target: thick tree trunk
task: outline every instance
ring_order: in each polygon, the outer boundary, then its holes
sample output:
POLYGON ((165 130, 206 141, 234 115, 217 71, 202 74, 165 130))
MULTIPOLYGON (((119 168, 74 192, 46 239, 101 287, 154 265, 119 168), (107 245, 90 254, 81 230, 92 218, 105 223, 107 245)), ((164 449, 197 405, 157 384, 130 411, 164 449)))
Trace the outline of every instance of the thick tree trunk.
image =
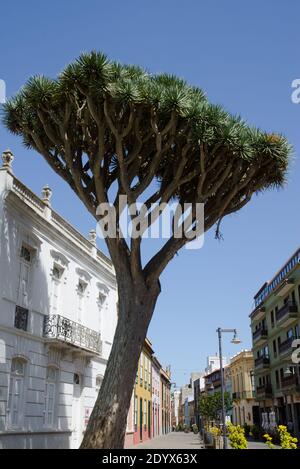
POLYGON ((102 385, 92 413, 80 448, 84 449, 91 448, 95 449, 100 448, 110 449, 123 448, 126 429, 127 417, 136 376, 139 356, 141 352, 159 292, 159 287, 148 291, 144 286, 138 285, 129 280, 123 280, 118 283, 119 302, 118 321, 113 344, 102 385))

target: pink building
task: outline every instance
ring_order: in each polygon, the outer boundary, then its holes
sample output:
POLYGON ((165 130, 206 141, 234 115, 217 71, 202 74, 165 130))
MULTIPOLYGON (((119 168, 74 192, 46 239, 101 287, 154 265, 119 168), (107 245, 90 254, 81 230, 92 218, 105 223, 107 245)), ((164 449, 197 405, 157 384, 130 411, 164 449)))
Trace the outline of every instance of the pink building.
POLYGON ((152 359, 152 437, 154 438, 160 435, 161 431, 160 424, 161 423, 160 418, 160 394, 161 396, 160 390, 161 386, 160 381, 160 373, 161 365, 155 356, 152 359))

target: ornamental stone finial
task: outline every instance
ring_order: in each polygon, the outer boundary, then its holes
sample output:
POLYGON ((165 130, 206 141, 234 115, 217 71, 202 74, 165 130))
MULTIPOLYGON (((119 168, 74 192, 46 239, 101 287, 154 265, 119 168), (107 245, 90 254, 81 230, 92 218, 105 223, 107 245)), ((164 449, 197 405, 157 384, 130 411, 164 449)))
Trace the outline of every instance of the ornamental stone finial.
POLYGON ((43 187, 42 191, 43 199, 42 199, 45 204, 49 206, 50 206, 50 200, 52 196, 52 189, 47 185, 43 187))
POLYGON ((97 235, 96 230, 92 229, 94 230, 90 230, 89 235, 89 239, 90 243, 94 246, 96 246, 96 241, 97 235))
POLYGON ((2 162, 3 160, 2 168, 8 171, 12 171, 12 163, 14 159, 14 156, 10 149, 6 149, 2 154, 2 162))

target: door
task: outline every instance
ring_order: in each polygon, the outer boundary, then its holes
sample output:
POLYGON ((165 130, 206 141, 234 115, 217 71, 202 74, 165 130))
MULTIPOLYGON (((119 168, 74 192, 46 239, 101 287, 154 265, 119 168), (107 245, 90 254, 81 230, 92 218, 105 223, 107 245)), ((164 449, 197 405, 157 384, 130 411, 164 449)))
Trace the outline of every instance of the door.
POLYGON ((75 373, 74 376, 73 394, 72 405, 72 449, 78 449, 80 445, 82 438, 82 419, 81 396, 81 379, 79 375, 75 373))
POLYGON ((143 438, 143 400, 144 399, 140 398, 140 439, 142 442, 143 438))
POLYGON ((23 391, 23 378, 21 377, 12 376, 10 379, 9 396, 8 406, 9 414, 9 427, 18 427, 20 423, 21 419, 21 414, 22 400, 21 402, 23 391))
POLYGON ((148 438, 151 438, 151 403, 152 402, 148 401, 148 438))

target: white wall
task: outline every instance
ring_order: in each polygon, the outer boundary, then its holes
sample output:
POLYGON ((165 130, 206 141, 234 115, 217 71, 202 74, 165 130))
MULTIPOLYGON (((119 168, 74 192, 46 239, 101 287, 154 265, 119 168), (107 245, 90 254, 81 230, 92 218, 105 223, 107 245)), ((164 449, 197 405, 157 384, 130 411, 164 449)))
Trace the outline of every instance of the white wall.
POLYGON ((74 386, 74 373, 80 374, 82 379, 81 390, 81 420, 83 429, 96 398, 96 376, 103 376, 113 340, 117 319, 117 295, 115 278, 112 266, 93 246, 71 227, 55 217, 47 207, 26 188, 21 191, 20 187, 7 172, 2 170, 0 174, 0 447, 30 448, 41 447, 69 447, 72 443, 72 405, 74 386), (52 270, 55 262, 64 269, 60 282, 59 302, 56 313, 78 323, 78 306, 79 302, 77 288, 80 277, 87 283, 81 324, 86 327, 101 334, 102 354, 90 356, 83 350, 67 344, 64 348, 59 348, 59 342, 48 343, 43 336, 43 323, 45 315, 53 313, 51 297, 53 285, 52 270), (18 356, 23 357, 26 363, 21 424, 16 428, 10 428, 8 424, 8 399, 11 365, 11 359, 18 356), (51 430, 44 427, 44 418, 46 379, 46 369, 49 364, 57 366, 58 373, 55 424, 51 430), (33 249, 34 256, 30 264, 29 279, 25 294, 20 294, 20 248, 25 244, 33 249), (16 305, 23 306, 29 310, 29 323, 26 331, 14 328, 15 311, 16 305), (104 305, 100 307, 98 299, 104 284, 107 296, 104 305))

